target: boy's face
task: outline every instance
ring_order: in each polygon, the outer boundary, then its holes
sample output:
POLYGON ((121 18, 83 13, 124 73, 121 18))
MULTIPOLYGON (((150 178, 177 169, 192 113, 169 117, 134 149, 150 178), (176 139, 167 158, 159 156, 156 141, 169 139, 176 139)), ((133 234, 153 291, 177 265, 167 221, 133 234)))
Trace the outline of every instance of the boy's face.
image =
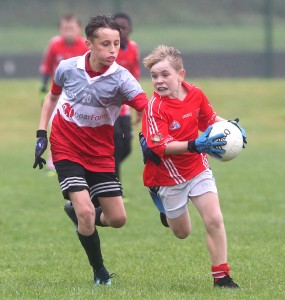
POLYGON ((77 20, 72 20, 66 21, 68 20, 63 20, 60 22, 60 26, 59 30, 60 34, 65 40, 66 44, 73 44, 75 41, 77 37, 77 36, 81 34, 81 28, 77 22, 75 21, 77 20))
POLYGON ((153 86, 156 92, 162 97, 179 98, 179 92, 183 79, 184 81, 185 72, 184 68, 179 71, 175 70, 167 58, 163 60, 152 66, 150 70, 153 86))
POLYGON ((119 26, 121 31, 121 44, 125 45, 127 41, 132 30, 132 29, 127 19, 123 18, 116 18, 116 22, 119 26))
POLYGON ((96 64, 96 69, 100 69, 106 66, 110 66, 116 59, 120 48, 120 36, 119 31, 108 28, 99 28, 96 32, 96 36, 92 40, 88 39, 87 41, 87 45, 91 51, 91 58, 96 64))

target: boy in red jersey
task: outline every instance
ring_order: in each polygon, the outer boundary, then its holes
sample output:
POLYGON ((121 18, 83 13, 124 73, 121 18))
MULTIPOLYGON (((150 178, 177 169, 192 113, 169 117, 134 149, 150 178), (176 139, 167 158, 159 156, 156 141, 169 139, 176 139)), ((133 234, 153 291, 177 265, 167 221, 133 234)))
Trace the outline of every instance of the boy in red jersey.
MULTIPOLYGON (((189 235, 191 230, 191 222, 187 206, 190 198, 200 214, 205 225, 207 246, 212 262, 212 275, 214 279, 214 286, 230 288, 239 288, 230 276, 230 268, 227 262, 227 248, 226 235, 215 182, 212 172, 209 167, 206 153, 218 157, 223 150, 216 149, 212 152, 211 147, 207 149, 207 140, 213 123, 225 120, 215 113, 210 103, 202 91, 195 86, 184 81, 185 75, 181 53, 175 48, 162 45, 154 49, 144 60, 145 67, 149 69, 155 91, 144 113, 142 131, 148 146, 162 161, 158 164, 147 158, 143 176, 145 186, 149 187, 153 199, 161 214, 161 219, 164 226, 169 227, 177 238, 184 239, 189 235), (198 130, 205 132, 198 138, 198 130)), ((232 121, 242 132, 246 144, 246 135, 244 130, 232 121)))
POLYGON ((71 14, 61 16, 59 23, 59 35, 52 38, 49 42, 40 65, 40 70, 42 82, 41 86, 41 90, 45 96, 48 90, 48 82, 51 77, 52 80, 56 69, 58 65, 61 60, 81 55, 88 51, 88 48, 85 41, 85 38, 81 36, 81 24, 79 20, 75 15, 71 14))
MULTIPOLYGON (((50 79, 53 79, 56 69, 60 61, 66 59, 77 56, 82 55, 88 51, 88 48, 85 42, 85 40, 81 35, 81 24, 79 19, 75 15, 71 14, 66 14, 61 17, 59 23, 59 35, 54 37, 50 40, 40 65, 41 82, 40 93, 40 100, 42 105, 46 94, 48 90, 48 83, 50 79)), ((47 161, 47 170, 54 170, 53 162, 50 154, 47 161)))
POLYGON ((130 72, 115 62, 120 48, 120 28, 113 17, 100 15, 90 19, 85 29, 89 51, 85 55, 61 61, 56 70, 51 89, 47 95, 43 104, 37 137, 34 168, 42 168, 46 161, 41 157, 47 147, 47 129, 48 123, 55 108, 56 112, 52 124, 50 139, 52 156, 64 198, 71 201, 76 214, 77 232, 80 242, 86 253, 94 274, 94 283, 111 285, 111 276, 104 266, 99 237, 96 225, 101 226, 122 227, 126 221, 126 213, 123 202, 121 185, 114 172, 114 123, 120 112, 121 104, 127 104, 138 111, 143 111, 148 102, 147 98, 140 85, 130 72))
MULTIPOLYGON (((124 13, 118 13, 113 16, 120 27, 121 32, 120 49, 116 62, 120 65, 124 67, 139 81, 140 75, 140 65, 139 52, 138 45, 134 41, 129 39, 129 37, 132 31, 132 22, 130 16, 124 13)), ((115 172, 117 177, 121 182, 120 173, 120 166, 123 160, 130 154, 131 150, 131 142, 133 137, 131 120, 131 116, 130 107, 126 105, 123 105, 120 114, 115 123, 114 130, 114 134, 115 150, 114 154, 115 162, 115 172)), ((141 114, 137 112, 137 118, 134 123, 135 125, 139 122, 141 118, 141 114)))

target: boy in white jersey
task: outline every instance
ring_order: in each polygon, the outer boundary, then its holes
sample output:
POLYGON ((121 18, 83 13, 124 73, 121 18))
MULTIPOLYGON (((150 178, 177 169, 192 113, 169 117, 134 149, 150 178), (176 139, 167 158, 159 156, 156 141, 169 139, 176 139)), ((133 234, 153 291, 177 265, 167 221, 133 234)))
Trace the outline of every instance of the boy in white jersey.
POLYGON ((46 161, 41 157, 47 147, 47 125, 53 111, 57 104, 57 112, 53 120, 50 137, 52 157, 64 198, 70 200, 75 210, 78 237, 88 257, 89 262, 93 269, 95 284, 111 285, 111 277, 104 265, 100 245, 100 240, 95 224, 101 226, 122 227, 126 221, 126 213, 122 199, 122 191, 120 181, 115 177, 114 148, 114 124, 119 114, 123 102, 139 111, 143 111, 148 102, 147 98, 140 85, 130 72, 115 62, 120 48, 120 29, 114 18, 110 16, 100 15, 90 19, 85 29, 87 39, 86 43, 90 51, 84 55, 61 61, 56 71, 50 92, 46 96, 42 109, 37 138, 34 167, 42 168, 46 161))
MULTIPOLYGON (((145 137, 147 145, 161 160, 159 164, 147 159, 144 171, 144 185, 148 187, 157 206, 161 213, 161 219, 164 226, 169 227, 177 238, 184 239, 189 235, 191 230, 191 223, 187 205, 190 198, 200 214, 205 225, 207 246, 212 260, 212 273, 214 280, 214 286, 230 288, 239 288, 230 276, 230 269, 227 263, 227 250, 226 235, 215 182, 212 172, 209 167, 206 153, 218 157, 223 150, 207 148, 204 142, 208 140, 212 124, 224 120, 216 114, 203 92, 195 86, 184 81, 185 75, 181 53, 175 48, 162 45, 154 49, 144 60, 145 67, 149 69, 155 92, 144 113, 142 132, 145 137), (198 130, 205 132, 198 138, 198 130)), ((246 135, 244 130, 238 126, 236 121, 232 121, 242 132, 246 144, 246 135)))

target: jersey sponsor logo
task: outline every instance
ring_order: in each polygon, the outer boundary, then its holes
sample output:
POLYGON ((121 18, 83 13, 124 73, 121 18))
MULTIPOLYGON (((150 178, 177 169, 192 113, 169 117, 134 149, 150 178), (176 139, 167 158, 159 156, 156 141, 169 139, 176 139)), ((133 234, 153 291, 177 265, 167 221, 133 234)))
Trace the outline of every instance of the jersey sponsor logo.
POLYGON ((81 119, 95 121, 99 121, 104 119, 108 119, 110 118, 108 114, 106 113, 100 114, 102 115, 88 114, 80 113, 76 112, 72 106, 68 103, 64 103, 62 106, 64 114, 68 117, 71 118, 75 116, 76 119, 81 119))
POLYGON ((169 129, 172 130, 176 130, 180 128, 181 126, 181 125, 178 121, 174 120, 169 126, 169 129))
POLYGON ((74 111, 74 110, 69 103, 64 103, 62 106, 64 114, 68 117, 73 117, 75 112, 74 111))
POLYGON ((92 115, 85 114, 81 114, 77 112, 75 112, 75 118, 80 119, 95 121, 99 121, 104 119, 108 119, 110 118, 108 114, 107 113, 100 115, 96 115, 92 114, 92 115))
POLYGON ((151 136, 151 140, 154 142, 159 142, 163 139, 163 135, 160 133, 156 133, 152 135, 151 136))
POLYGON ((193 116, 192 115, 191 111, 190 113, 185 114, 182 116, 182 120, 183 119, 193 116))

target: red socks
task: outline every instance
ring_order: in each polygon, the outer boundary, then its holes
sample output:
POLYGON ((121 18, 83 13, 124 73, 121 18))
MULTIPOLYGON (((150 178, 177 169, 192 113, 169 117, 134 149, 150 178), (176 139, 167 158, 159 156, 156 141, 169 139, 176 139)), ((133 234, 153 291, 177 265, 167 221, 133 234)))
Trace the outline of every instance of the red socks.
POLYGON ((225 277, 226 275, 230 276, 230 268, 227 263, 226 261, 226 263, 218 265, 219 266, 212 266, 212 275, 215 280, 221 278, 225 277))

